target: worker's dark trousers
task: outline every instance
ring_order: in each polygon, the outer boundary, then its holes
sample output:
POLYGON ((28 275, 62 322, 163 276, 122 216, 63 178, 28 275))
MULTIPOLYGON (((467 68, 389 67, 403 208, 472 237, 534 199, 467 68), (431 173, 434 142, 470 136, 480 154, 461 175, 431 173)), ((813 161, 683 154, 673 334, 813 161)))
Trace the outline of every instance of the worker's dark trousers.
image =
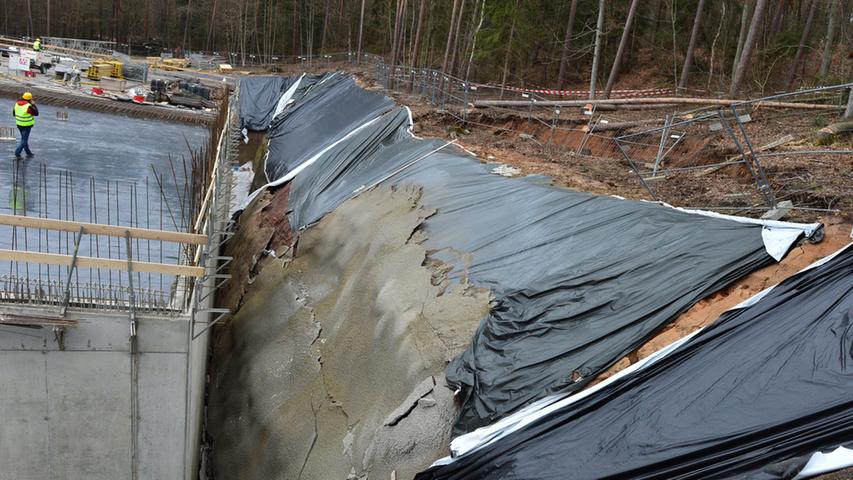
POLYGON ((26 151, 28 157, 33 155, 29 148, 28 144, 28 140, 32 126, 18 126, 20 134, 20 141, 15 151, 15 156, 17 157, 21 155, 22 151, 26 151))

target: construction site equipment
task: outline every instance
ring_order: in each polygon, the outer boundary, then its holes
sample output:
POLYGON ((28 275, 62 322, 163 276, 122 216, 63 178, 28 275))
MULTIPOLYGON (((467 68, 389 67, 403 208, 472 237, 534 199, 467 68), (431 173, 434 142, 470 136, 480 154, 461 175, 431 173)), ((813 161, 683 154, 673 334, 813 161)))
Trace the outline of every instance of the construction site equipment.
POLYGON ((87 77, 92 80, 99 80, 103 77, 107 77, 110 76, 113 70, 113 66, 108 63, 93 63, 87 71, 87 77))
POLYGON ((13 127, 0 127, 0 141, 16 141, 15 130, 13 127))
POLYGON ((87 71, 88 78, 94 80, 99 80, 103 77, 110 77, 118 79, 124 79, 123 70, 123 63, 118 61, 103 61, 105 62, 93 63, 87 71))
POLYGON ((190 64, 190 59, 168 58, 162 58, 157 66, 162 69, 168 71, 179 71, 188 68, 190 64))
MULTIPOLYGON (((203 110, 194 110, 171 108, 155 107, 128 102, 106 101, 87 95, 70 95, 64 91, 60 91, 30 87, 35 96, 39 99, 39 104, 48 104, 60 106, 80 108, 93 111, 121 114, 137 118, 151 118, 169 121, 207 125, 211 123, 215 116, 203 110)), ((0 95, 17 98, 20 93, 20 89, 17 85, 6 83, 0 83, 0 95)))
POLYGON ((110 61, 105 63, 112 65, 112 70, 110 74, 112 78, 120 79, 124 79, 123 70, 123 63, 118 61, 110 61))

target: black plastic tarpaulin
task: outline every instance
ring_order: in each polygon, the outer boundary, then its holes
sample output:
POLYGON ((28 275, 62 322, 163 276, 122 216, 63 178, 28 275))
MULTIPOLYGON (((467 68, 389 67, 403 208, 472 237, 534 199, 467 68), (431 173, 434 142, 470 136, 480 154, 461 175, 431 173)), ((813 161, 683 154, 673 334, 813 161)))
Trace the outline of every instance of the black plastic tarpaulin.
POLYGON ((274 181, 325 149, 353 130, 376 118, 393 107, 393 101, 386 96, 359 88, 351 76, 336 72, 317 78, 303 77, 296 89, 300 90, 299 96, 279 115, 274 116, 268 132, 269 146, 265 172, 268 180, 274 181), (311 85, 306 89, 302 84, 309 81, 311 85))
MULTIPOLYGON (((567 398, 525 410, 496 424, 492 432, 474 432, 481 443, 417 476, 419 480, 458 479, 556 479, 631 478, 636 479, 793 478, 817 451, 831 452, 853 440, 853 272, 853 246, 848 246, 829 260, 805 270, 731 311, 655 360, 613 380, 590 394, 567 398)), ((852 464, 853 452, 847 450, 835 467, 852 464)))
POLYGON ((245 76, 240 78, 239 113, 241 128, 257 131, 265 131, 269 126, 276 106, 283 93, 290 87, 295 79, 281 76, 245 76))
POLYGON ((491 289, 497 302, 474 335, 470 348, 450 363, 445 376, 452 387, 463 391, 465 399, 456 424, 457 434, 485 425, 552 393, 578 390, 594 377, 647 340, 696 301, 760 267, 782 257, 798 238, 816 233, 820 226, 770 222, 683 211, 662 205, 578 192, 543 184, 541 176, 508 179, 492 172, 497 165, 483 163, 444 141, 416 139, 409 134, 410 120, 406 109, 397 109, 370 123, 325 152, 296 176, 292 183, 289 203, 294 230, 306 226, 361 190, 379 184, 416 184, 423 188, 422 204, 437 211, 423 223, 427 246, 434 257, 452 266, 451 278, 491 289))

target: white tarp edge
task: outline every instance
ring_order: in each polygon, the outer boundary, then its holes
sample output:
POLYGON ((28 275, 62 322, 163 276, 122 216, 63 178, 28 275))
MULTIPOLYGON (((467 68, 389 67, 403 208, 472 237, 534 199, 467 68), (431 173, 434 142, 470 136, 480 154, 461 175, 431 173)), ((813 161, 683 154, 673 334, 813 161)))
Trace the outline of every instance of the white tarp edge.
POLYGON ((302 171, 309 166, 314 163, 328 151, 340 143, 378 120, 377 117, 352 130, 346 135, 337 140, 316 154, 305 161, 285 175, 264 185, 253 192, 240 204, 236 211, 242 211, 253 201, 256 196, 268 188, 281 185, 291 180, 302 171))
POLYGON ((814 453, 803 469, 798 474, 794 480, 799 480, 842 469, 853 465, 853 451, 844 447, 838 447, 833 451, 826 454, 819 452, 814 453))
POLYGON ((744 223, 763 225, 762 236, 766 250, 777 262, 782 259, 795 241, 802 235, 810 237, 824 225, 818 223, 806 224, 769 220, 757 219, 721 214, 715 212, 667 206, 685 212, 744 223))
POLYGON ((295 83, 289 87, 281 96, 271 117, 271 121, 275 119, 279 115, 283 112, 286 107, 293 102, 293 96, 305 76, 304 72, 295 83))
POLYGON ((560 394, 544 398, 531 404, 519 411, 494 423, 453 439, 450 446, 452 457, 446 457, 435 462, 434 465, 450 463, 456 458, 483 447, 497 440, 554 411, 584 398, 604 388, 624 376, 653 364, 665 356, 698 333, 700 329, 673 343, 617 373, 600 383, 594 386, 570 396, 560 394))

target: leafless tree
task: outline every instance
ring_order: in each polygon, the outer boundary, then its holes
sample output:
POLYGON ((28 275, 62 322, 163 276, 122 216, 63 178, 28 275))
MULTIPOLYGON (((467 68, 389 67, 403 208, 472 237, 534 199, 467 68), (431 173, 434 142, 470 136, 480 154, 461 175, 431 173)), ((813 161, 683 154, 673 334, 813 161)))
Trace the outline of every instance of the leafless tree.
POLYGON ((603 96, 605 98, 609 98, 611 92, 619 76, 628 41, 630 37, 630 33, 639 0, 632 0, 621 38, 606 86, 603 96))
POLYGON ((761 25, 767 5, 767 0, 757 0, 752 18, 737 67, 733 73, 729 94, 732 98, 736 96, 748 70, 749 64, 751 60, 752 53, 756 43, 761 25))

